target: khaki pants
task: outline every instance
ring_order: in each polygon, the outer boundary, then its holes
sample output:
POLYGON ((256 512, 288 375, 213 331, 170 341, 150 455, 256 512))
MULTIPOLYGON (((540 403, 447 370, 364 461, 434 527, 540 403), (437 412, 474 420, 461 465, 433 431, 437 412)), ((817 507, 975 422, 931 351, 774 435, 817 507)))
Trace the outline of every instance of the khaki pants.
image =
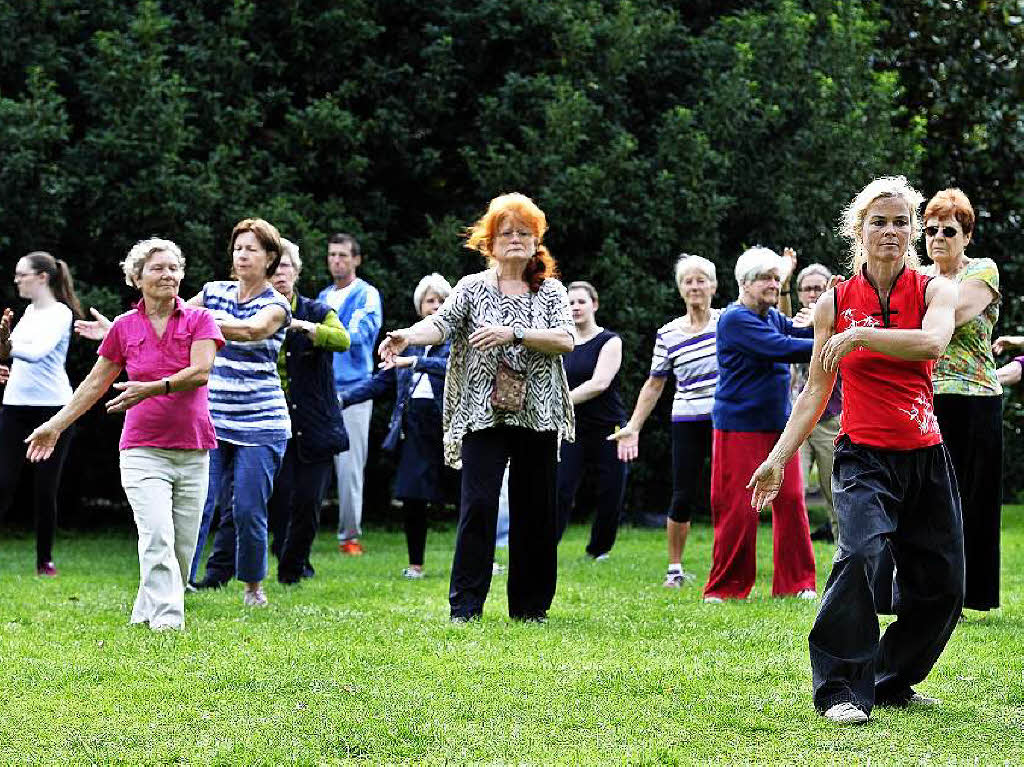
POLYGON ((834 509, 831 480, 834 458, 834 443, 840 428, 840 420, 838 415, 818 422, 800 449, 800 458, 805 482, 809 480, 811 466, 816 464, 818 469, 819 486, 825 499, 833 533, 838 538, 838 526, 834 509))
POLYGON ((190 570, 209 482, 209 451, 139 447, 120 451, 120 466, 122 483, 133 512, 139 535, 138 549, 140 569, 140 583, 131 618, 131 623, 148 623, 151 629, 184 627, 184 589, 190 570))

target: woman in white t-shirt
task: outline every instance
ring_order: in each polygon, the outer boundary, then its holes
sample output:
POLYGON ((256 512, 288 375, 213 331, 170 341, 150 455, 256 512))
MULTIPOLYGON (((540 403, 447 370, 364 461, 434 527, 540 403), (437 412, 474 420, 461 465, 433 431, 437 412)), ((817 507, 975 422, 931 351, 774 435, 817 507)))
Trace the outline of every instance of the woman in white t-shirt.
MULTIPOLYGON (((13 311, 5 308, 0 325, 0 358, 12 360, 0 410, 0 518, 4 515, 13 500, 21 470, 26 464, 25 438, 38 426, 52 416, 71 399, 72 390, 64 368, 74 316, 81 316, 81 309, 66 262, 38 250, 28 254, 16 263, 14 279, 20 297, 31 302, 15 326, 13 311)), ((51 557, 56 528, 57 498, 61 473, 70 441, 70 433, 65 433, 59 440, 51 457, 35 466, 33 487, 36 527, 37 575, 52 576, 58 574, 51 557)))

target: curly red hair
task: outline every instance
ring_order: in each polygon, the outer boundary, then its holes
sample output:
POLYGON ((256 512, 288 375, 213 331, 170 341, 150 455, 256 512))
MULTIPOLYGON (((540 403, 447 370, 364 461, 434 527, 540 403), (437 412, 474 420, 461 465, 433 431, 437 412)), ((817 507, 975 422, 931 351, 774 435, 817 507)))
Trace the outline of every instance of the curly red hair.
POLYGON ((958 188, 948 188, 935 194, 928 203, 925 209, 923 218, 926 220, 933 216, 938 218, 953 217, 961 226, 964 234, 969 235, 973 232, 975 221, 975 213, 969 199, 963 191, 958 188))
POLYGON ((547 230, 546 214, 528 197, 520 193, 507 193, 492 199, 485 214, 466 230, 465 247, 478 251, 484 255, 489 265, 493 266, 495 262, 492 251, 495 235, 501 224, 511 219, 513 223, 528 227, 536 238, 536 249, 524 272, 524 278, 532 292, 537 292, 545 278, 560 278, 557 263, 546 246, 541 242, 547 230))

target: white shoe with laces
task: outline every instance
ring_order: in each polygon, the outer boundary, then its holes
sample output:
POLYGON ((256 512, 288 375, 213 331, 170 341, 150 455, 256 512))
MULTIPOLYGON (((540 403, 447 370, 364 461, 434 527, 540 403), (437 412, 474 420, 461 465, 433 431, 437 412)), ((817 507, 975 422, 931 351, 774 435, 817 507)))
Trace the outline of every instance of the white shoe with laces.
POLYGON ((812 589, 806 589, 797 593, 797 598, 805 600, 813 600, 817 599, 817 593, 812 589))
POLYGON ((409 579, 421 579, 425 577, 422 569, 418 570, 411 567, 406 567, 402 572, 402 577, 409 579))
POLYGON ((862 710, 852 703, 848 702, 835 704, 824 712, 824 717, 835 723, 843 725, 863 724, 868 721, 868 715, 862 710))
POLYGON ((724 603, 724 599, 720 597, 714 596, 705 596, 703 600, 704 604, 720 604, 724 603))
POLYGON ((679 571, 669 570, 666 576, 663 586, 667 588, 679 588, 688 583, 695 580, 695 575, 684 571, 679 571))
POLYGON ((246 606, 255 607, 266 607, 268 604, 268 600, 262 588, 257 589, 252 591, 248 590, 245 591, 243 601, 246 606))

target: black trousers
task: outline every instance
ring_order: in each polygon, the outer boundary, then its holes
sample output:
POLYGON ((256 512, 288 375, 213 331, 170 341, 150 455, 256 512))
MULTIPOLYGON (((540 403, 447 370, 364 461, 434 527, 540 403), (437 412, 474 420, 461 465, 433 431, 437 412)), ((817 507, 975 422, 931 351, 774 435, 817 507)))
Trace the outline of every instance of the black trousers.
POLYGON ((617 443, 608 441, 609 430, 589 434, 578 430, 575 443, 564 442, 561 446, 561 459, 558 464, 558 520, 557 537, 560 541, 570 520, 577 492, 585 471, 589 469, 595 487, 597 504, 586 551, 592 558, 609 552, 614 544, 621 514, 627 475, 627 464, 617 458, 617 443))
POLYGON ((935 413, 956 474, 962 509, 966 573, 965 607, 977 610, 989 610, 999 606, 1000 541, 1000 525, 1002 494, 1002 396, 970 396, 943 394, 935 396, 935 413))
POLYGON ((407 546, 409 564, 422 566, 424 561, 426 537, 427 537, 428 521, 427 517, 428 505, 427 501, 418 499, 408 499, 403 501, 404 523, 404 529, 407 546))
POLYGON ((495 545, 498 504, 505 464, 509 462, 509 562, 507 588, 510 618, 519 619, 539 619, 545 617, 555 594, 557 571, 556 469, 557 433, 539 432, 519 427, 498 426, 467 434, 463 439, 460 516, 457 532, 449 595, 452 619, 467 619, 481 616, 490 584, 495 545))
POLYGON ((815 707, 820 713, 840 702, 853 702, 868 713, 875 704, 906 702, 913 685, 926 677, 950 638, 962 608, 964 589, 963 530, 955 475, 945 445, 907 451, 887 451, 855 445, 844 437, 837 445, 832 477, 835 509, 841 534, 832 569, 809 640, 815 707), (896 562, 896 619, 880 638, 871 583, 886 548, 896 562))
POLYGON ((273 493, 268 504, 269 526, 273 539, 271 550, 278 558, 278 580, 285 583, 296 583, 310 565, 309 558, 319 525, 321 506, 333 473, 333 461, 329 458, 325 461, 306 463, 299 460, 294 439, 290 439, 283 458, 281 468, 275 480, 273 493))
POLYGON ((37 567, 53 560, 52 551, 55 538, 57 514, 57 500, 62 471, 71 441, 72 430, 65 431, 58 440, 53 453, 47 460, 31 465, 26 459, 26 446, 24 441, 32 431, 59 411, 61 407, 4 405, 0 410, 0 520, 4 517, 14 499, 21 471, 28 464, 33 476, 33 491, 36 533, 36 553, 37 567))

